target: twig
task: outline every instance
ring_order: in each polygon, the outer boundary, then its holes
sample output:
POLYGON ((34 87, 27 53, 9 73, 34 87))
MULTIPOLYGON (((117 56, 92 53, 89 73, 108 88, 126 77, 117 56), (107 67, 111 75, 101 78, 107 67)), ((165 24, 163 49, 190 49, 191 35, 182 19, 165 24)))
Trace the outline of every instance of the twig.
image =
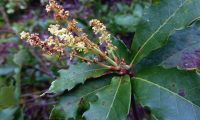
POLYGON ((0 7, 0 11, 2 15, 5 22, 6 22, 6 26, 10 29, 11 29, 11 25, 7 15, 3 7, 0 7))
POLYGON ((31 93, 26 93, 21 95, 21 97, 28 97, 37 96, 38 93, 39 95, 44 92, 47 91, 46 89, 44 90, 31 93))
POLYGON ((96 54, 101 56, 108 62, 112 65, 116 67, 118 67, 118 65, 114 62, 116 61, 114 61, 109 57, 102 52, 98 49, 95 47, 94 46, 93 52, 96 53, 96 54))
POLYGON ((95 61, 93 61, 89 59, 87 59, 83 57, 76 54, 74 54, 72 55, 84 61, 93 63, 95 61))
POLYGON ((52 74, 51 74, 45 70, 34 66, 29 65, 25 65, 23 66, 29 67, 33 69, 41 72, 49 76, 50 78, 54 79, 57 78, 53 75, 52 77, 52 74))
MULTIPOLYGON (((84 42, 87 44, 93 48, 93 49, 90 50, 94 53, 94 54, 99 55, 102 57, 108 62, 115 67, 119 67, 116 62, 109 57, 96 47, 96 45, 87 38, 82 40, 86 41, 84 42)), ((74 31, 76 35, 80 37, 82 34, 85 34, 83 33, 79 33, 81 32, 77 31, 77 29, 74 31)))
MULTIPOLYGON (((42 70, 38 68, 34 68, 41 71, 42 71, 42 72, 47 74, 48 75, 52 78, 56 78, 55 77, 52 72, 49 71, 47 67, 43 61, 41 56, 37 56, 40 54, 36 54, 32 49, 28 49, 30 52, 38 61, 43 68, 43 70, 42 70)), ((6 13, 3 7, 0 7, 0 11, 2 15, 4 20, 6 23, 6 25, 9 29, 3 31, 7 32, 11 32, 15 34, 16 34, 12 29, 10 22, 6 13)), ((31 47, 26 47, 29 48, 31 47)))
MULTIPOLYGON (((54 74, 50 71, 49 70, 47 66, 46 66, 44 61, 42 60, 42 56, 39 54, 37 54, 33 51, 35 50, 32 50, 29 46, 29 49, 28 49, 30 52, 36 59, 42 67, 44 69, 41 71, 47 74, 52 78, 56 78, 54 74)), ((40 69, 39 69, 37 70, 42 70, 40 69)))
POLYGON ((134 120, 140 120, 139 116, 138 118, 138 113, 137 109, 134 95, 132 95, 131 100, 131 107, 133 112, 134 118, 134 120))
POLYGON ((74 56, 78 58, 87 62, 94 63, 98 64, 98 65, 109 69, 113 67, 111 66, 109 66, 94 60, 87 59, 81 56, 74 54, 74 56))
POLYGON ((16 34, 12 29, 0 29, 0 33, 11 33, 16 34))

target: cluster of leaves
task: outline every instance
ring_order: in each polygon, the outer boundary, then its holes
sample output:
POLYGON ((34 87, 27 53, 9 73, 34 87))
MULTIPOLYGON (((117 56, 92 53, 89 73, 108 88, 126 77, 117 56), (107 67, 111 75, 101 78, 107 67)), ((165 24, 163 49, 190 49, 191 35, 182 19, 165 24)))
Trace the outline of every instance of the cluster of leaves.
MULTIPOLYGON (((144 10, 144 15, 137 26, 135 35, 131 49, 132 59, 129 65, 133 66, 132 70, 135 71, 135 75, 131 79, 128 75, 120 76, 113 75, 112 79, 109 78, 111 82, 103 85, 98 82, 104 82, 104 80, 99 80, 95 81, 89 80, 85 84, 70 91, 73 88, 79 83, 82 83, 89 78, 94 78, 102 76, 101 79, 108 79, 108 76, 104 76, 104 75, 106 71, 101 69, 101 67, 97 68, 95 64, 89 66, 83 63, 79 63, 70 67, 68 70, 60 70, 60 77, 54 81, 49 89, 49 92, 57 93, 66 90, 70 92, 64 93, 66 97, 61 99, 60 105, 54 107, 50 119, 54 119, 59 118, 68 119, 70 118, 79 119, 83 117, 88 120, 92 119, 102 120, 125 119, 129 111, 131 102, 131 96, 135 96, 137 103, 149 110, 150 114, 149 119, 176 120, 188 119, 191 120, 198 120, 200 117, 200 107, 198 91, 199 92, 200 77, 198 73, 199 59, 199 39, 192 36, 199 36, 194 33, 197 32, 198 23, 194 24, 193 26, 186 29, 175 32, 170 38, 168 43, 168 38, 175 30, 182 29, 190 25, 192 22, 200 17, 200 9, 197 7, 200 3, 198 0, 187 0, 177 1, 169 0, 167 1, 157 1, 144 10), (148 69, 144 64, 150 64, 148 69), (151 61, 148 63, 145 61, 151 61), (165 45, 162 49, 161 47, 165 45)), ((123 50, 124 56, 129 55, 127 51, 123 50)))
MULTIPOLYGON (((10 18, 11 23, 8 23, 12 26, 6 26, 8 21, 5 20, 3 16, 0 16, 0 31, 2 31, 0 35, 0 56, 1 54, 0 63, 0 95, 1 93, 0 102, 0 119, 12 120, 13 119, 47 119, 49 113, 48 109, 51 108, 52 104, 56 102, 51 102, 51 96, 46 101, 46 97, 38 98, 39 95, 42 94, 43 90, 47 89, 49 83, 55 76, 51 73, 47 73, 51 70, 55 75, 58 68, 67 68, 67 64, 74 64, 70 61, 65 58, 66 57, 61 58, 57 55, 53 56, 43 55, 36 49, 31 48, 23 42, 19 40, 19 33, 24 30, 31 32, 39 31, 43 33, 41 36, 45 38, 46 34, 47 25, 55 23, 52 19, 43 18, 39 18, 39 16, 43 16, 43 11, 37 8, 33 10, 29 8, 24 10, 27 12, 15 10, 15 15, 12 14, 6 17, 10 18), (42 111, 44 113, 40 116, 36 115, 42 111), (50 69, 47 72, 46 69, 50 69)), ((7 13, 6 5, 9 1, 1 1, 1 7, 5 7, 3 12, 7 13)), ((65 97, 65 95, 57 97, 58 99, 65 97)), ((116 46, 119 46, 117 40, 115 39, 116 46)), ((120 49, 126 49, 123 45, 120 49)), ((123 52, 118 54, 123 56, 123 52)), ((84 24, 80 24, 80 26, 84 26, 84 24)))
POLYGON ((20 10, 26 9, 27 5, 27 2, 28 4, 29 0, 17 0, 19 1, 11 0, 2 0, 0 3, 1 6, 5 6, 6 8, 6 12, 9 14, 13 14, 13 13, 17 11, 15 10, 22 9, 20 10))
POLYGON ((143 11, 144 8, 149 6, 150 5, 148 1, 147 0, 145 1, 138 0, 134 1, 129 1, 128 3, 114 2, 114 4, 110 4, 109 2, 106 4, 99 0, 89 0, 91 1, 85 0, 81 0, 81 3, 84 4, 84 8, 81 9, 84 9, 86 5, 87 6, 89 7, 85 10, 88 10, 90 15, 89 17, 88 15, 88 19, 96 18, 102 20, 113 34, 124 34, 131 33, 135 32, 136 28, 137 25, 141 17, 142 17, 143 11), (92 9, 91 13, 88 9, 92 9))
MULTIPOLYGON (((23 10, 27 9, 28 5, 33 1, 31 0, 4 0, 0 1, 0 6, 5 6, 6 12, 6 13, 11 14, 13 14, 19 10, 23 10)), ((42 4, 46 3, 48 0, 40 0, 39 2, 42 4)))
MULTIPOLYGON (((93 0, 86 1, 81 0, 83 5, 91 7, 94 11, 94 15, 89 16, 96 19, 95 15, 107 23, 108 29, 114 33, 136 33, 130 50, 119 40, 113 37, 113 43, 119 48, 115 53, 120 59, 125 58, 127 64, 131 64, 133 66, 131 70, 135 76, 113 74, 109 74, 109 70, 103 69, 97 65, 88 65, 79 61, 72 65, 67 69, 66 59, 61 57, 59 61, 57 56, 45 56, 48 62, 44 62, 55 74, 60 65, 62 69, 58 72, 59 76, 51 85, 48 92, 61 94, 57 103, 51 111, 50 119, 54 120, 59 119, 84 119, 111 120, 126 119, 129 112, 134 109, 135 113, 135 119, 141 119, 170 120, 198 120, 200 117, 199 87, 200 83, 199 69, 200 63, 200 45, 199 32, 200 22, 195 22, 200 16, 200 0, 154 0, 151 6, 145 2, 129 5, 117 3, 117 11, 111 11, 107 5, 93 0), (139 116, 140 112, 137 107, 138 105, 143 107, 145 111, 145 115, 139 116), (133 101, 136 101, 136 107, 133 101)), ((35 93, 39 91, 37 87, 38 86, 45 90, 47 86, 42 83, 53 79, 45 74, 41 71, 37 71, 40 67, 44 67, 41 63, 41 59, 34 55, 40 52, 29 47, 18 45, 15 43, 25 44, 17 40, 20 38, 17 35, 23 30, 31 32, 40 31, 46 34, 45 30, 48 24, 54 22, 50 19, 44 21, 37 18, 33 18, 22 23, 15 23, 11 26, 15 34, 1 38, 1 45, 8 41, 16 45, 15 47, 11 46, 9 51, 4 60, 6 64, 0 64, 0 119, 6 120, 23 119, 26 107, 26 99, 22 98, 23 94, 20 89, 26 86, 34 85, 35 93), (30 69, 27 65, 31 66, 30 69)), ((78 19, 83 22, 79 26, 87 27, 84 19, 78 19)), ((40 102, 44 105, 44 100, 40 102)))

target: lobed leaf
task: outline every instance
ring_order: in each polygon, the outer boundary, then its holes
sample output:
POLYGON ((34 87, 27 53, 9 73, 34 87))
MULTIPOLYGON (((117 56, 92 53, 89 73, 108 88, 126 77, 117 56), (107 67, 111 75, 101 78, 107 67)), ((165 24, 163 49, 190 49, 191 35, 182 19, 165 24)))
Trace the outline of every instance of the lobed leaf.
POLYGON ((92 96, 97 92, 107 86, 110 82, 110 80, 112 76, 107 76, 105 77, 97 78, 87 82, 84 85, 80 86, 74 90, 70 91, 70 93, 65 94, 60 100, 58 105, 55 106, 51 113, 50 119, 54 120, 55 119, 68 119, 72 118, 76 119, 76 118, 78 114, 78 109, 80 105, 82 99, 86 99, 87 97, 92 96))
POLYGON ((129 76, 123 76, 121 77, 114 77, 111 82, 111 85, 108 86, 96 93, 98 100, 94 102, 90 102, 90 106, 89 110, 85 112, 83 116, 88 120, 125 120, 127 115, 128 114, 131 100, 131 87, 130 80, 129 76))
POLYGON ((64 69, 63 69, 59 71, 60 75, 60 77, 56 79, 56 80, 52 82, 50 87, 48 91, 46 92, 52 93, 56 93, 63 92, 65 90, 70 90, 76 86, 76 85, 80 83, 84 83, 85 80, 89 78, 96 78, 101 76, 108 70, 105 68, 103 68, 99 66, 94 64, 90 65, 89 65, 85 63, 81 63, 79 64, 70 66, 70 68, 66 70, 64 69))

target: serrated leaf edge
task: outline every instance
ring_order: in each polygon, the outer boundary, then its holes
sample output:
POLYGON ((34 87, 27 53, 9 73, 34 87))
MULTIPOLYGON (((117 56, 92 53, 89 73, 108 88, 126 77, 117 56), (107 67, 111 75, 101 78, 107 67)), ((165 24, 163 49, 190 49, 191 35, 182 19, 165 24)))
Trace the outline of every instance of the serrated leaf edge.
MULTIPOLYGON (((109 106, 109 110, 106 116, 106 119, 104 120, 107 120, 108 117, 113 105, 115 99, 117 95, 117 91, 118 91, 121 85, 122 79, 127 76, 123 76, 121 77, 120 78, 120 82, 118 84, 116 91, 114 95, 114 98, 112 102, 110 108, 109 106)), ((101 88, 100 87, 98 91, 107 87, 111 86, 111 84, 109 85, 107 85, 101 88)), ((126 111, 129 111, 131 103, 132 102, 129 102, 128 110, 126 111)), ((131 95, 130 96, 129 100, 130 99, 129 101, 131 101, 131 95)), ((128 78, 129 80, 130 82, 130 77, 128 78)), ((90 105, 91 107, 91 102, 89 103, 90 105)), ((84 117, 84 115, 87 111, 83 114, 84 117)), ((98 92, 96 95, 98 96, 98 92)), ((114 79, 114 78, 115 77, 111 78, 114 79)), ((131 87, 131 85, 129 86, 131 87)), ((131 90, 131 88, 129 89, 131 90)), ((96 91, 96 90, 95 89, 95 91, 96 91)), ((128 113, 127 112, 127 114, 128 114, 128 113)))
MULTIPOLYGON (((79 75, 79 74, 87 73, 87 72, 91 72, 91 71, 100 71, 100 70, 107 70, 107 68, 92 69, 92 70, 89 70, 84 72, 78 73, 77 74, 73 74, 73 76, 69 78, 71 80, 78 76, 77 75, 79 75)), ((57 81, 55 80, 51 84, 50 88, 49 89, 47 92, 43 93, 46 94, 46 93, 53 93, 51 92, 51 89, 54 86, 54 83, 57 81)), ((69 90, 69 91, 74 88, 75 85, 70 88, 64 90, 69 90)), ((96 77, 99 77, 98 75, 96 75, 92 77, 89 77, 89 78, 96 78, 96 77)), ((86 79, 89 79, 87 78, 80 83, 84 84, 85 81, 86 79)), ((59 75, 61 71, 66 69, 59 70, 59 75)), ((58 77, 57 79, 61 77, 58 77)), ((63 91, 63 90, 62 91, 63 91)), ((54 93, 54 92, 53 92, 54 93)))

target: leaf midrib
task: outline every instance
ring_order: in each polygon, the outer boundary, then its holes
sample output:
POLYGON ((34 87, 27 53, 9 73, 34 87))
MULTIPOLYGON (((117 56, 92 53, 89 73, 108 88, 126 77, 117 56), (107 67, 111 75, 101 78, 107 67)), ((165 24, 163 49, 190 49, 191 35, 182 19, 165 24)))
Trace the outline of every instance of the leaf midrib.
POLYGON ((154 114, 152 115, 154 119, 159 120, 154 114))
POLYGON ((96 71, 105 70, 108 68, 102 68, 98 69, 91 69, 87 71, 82 72, 73 74, 72 77, 68 78, 71 80, 72 79, 76 77, 76 75, 78 75, 92 71, 96 71), (71 78, 71 79, 70 79, 70 78, 71 78))
MULTIPOLYGON (((73 74, 71 78, 70 76, 68 79, 71 80, 76 77, 78 76, 76 75, 79 75, 90 72, 91 71, 95 71, 106 70, 108 68, 102 68, 98 69, 93 69, 86 71, 78 73, 73 74)), ((66 79, 67 79, 67 78, 66 78, 66 79)))
POLYGON ((92 94, 96 93, 101 90, 111 85, 106 85, 104 86, 103 86, 94 90, 93 90, 90 92, 89 92, 86 94, 79 97, 80 99, 83 98, 84 98, 92 94))
POLYGON ((140 48, 136 54, 131 62, 131 64, 133 64, 138 55, 145 46, 151 39, 151 37, 152 39, 154 35, 158 33, 161 28, 162 30, 162 26, 163 27, 167 24, 170 19, 171 21, 171 17, 172 19, 176 14, 183 6, 188 0, 185 0, 183 4, 175 10, 175 11, 171 16, 170 15, 168 19, 166 19, 164 23, 150 36, 147 40, 146 42, 145 40, 145 42, 140 48))
POLYGON ((158 87, 159 88, 160 88, 170 93, 171 93, 176 96, 189 103, 192 105, 192 109, 193 109, 195 115, 195 119, 197 120, 196 117, 196 113, 194 109, 194 106, 198 107, 200 110, 200 106, 197 105, 183 97, 172 91, 166 88, 164 88, 164 87, 150 81, 139 77, 134 77, 134 78, 148 83, 158 87))
POLYGON ((118 85, 115 93, 114 96, 113 100, 111 104, 108 112, 106 116, 106 120, 107 120, 108 117, 113 106, 114 102, 114 101, 116 98, 118 91, 120 87, 121 83, 123 77, 121 77, 119 81, 120 81, 118 85))
MULTIPOLYGON (((74 78, 78 75, 92 71, 96 71, 105 70, 108 68, 102 68, 98 69, 93 69, 86 71, 78 73, 71 75, 73 76, 67 79, 69 80, 73 80, 73 78, 74 78)), ((71 90, 75 85, 70 88, 67 88, 67 90, 71 90)), ((56 80, 52 82, 52 86, 54 83, 54 82, 58 81, 56 80)), ((86 78, 87 78, 87 77, 86 76, 86 78)), ((59 78, 58 77, 58 79, 59 79, 59 78)), ((51 87, 50 86, 50 88, 51 88, 51 87)), ((51 91, 51 90, 50 89, 50 91, 51 91)))

